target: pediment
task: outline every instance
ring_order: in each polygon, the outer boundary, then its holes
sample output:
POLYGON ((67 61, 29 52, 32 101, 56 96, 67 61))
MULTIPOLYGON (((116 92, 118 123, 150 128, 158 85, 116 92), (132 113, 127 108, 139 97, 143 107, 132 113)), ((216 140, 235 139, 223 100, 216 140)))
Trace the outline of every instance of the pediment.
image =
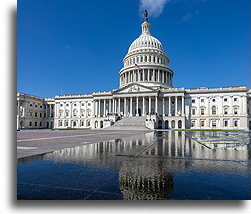
POLYGON ((122 88, 118 89, 115 91, 113 92, 118 93, 136 93, 145 92, 143 93, 150 92, 157 92, 156 90, 149 87, 138 84, 130 84, 122 88))

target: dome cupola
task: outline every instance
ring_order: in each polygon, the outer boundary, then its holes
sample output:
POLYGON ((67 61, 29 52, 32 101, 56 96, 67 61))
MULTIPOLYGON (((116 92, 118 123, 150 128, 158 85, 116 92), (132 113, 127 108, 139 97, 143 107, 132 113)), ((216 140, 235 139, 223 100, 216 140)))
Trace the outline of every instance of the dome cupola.
POLYGON ((120 87, 123 87, 128 84, 135 82, 148 86, 153 87, 162 87, 167 88, 172 86, 173 71, 171 69, 168 65, 169 59, 165 53, 161 43, 159 40, 152 36, 150 32, 151 24, 148 22, 147 11, 144 12, 145 19, 141 26, 142 28, 142 33, 137 39, 133 41, 128 50, 128 52, 123 61, 125 66, 119 71, 120 79, 120 87))

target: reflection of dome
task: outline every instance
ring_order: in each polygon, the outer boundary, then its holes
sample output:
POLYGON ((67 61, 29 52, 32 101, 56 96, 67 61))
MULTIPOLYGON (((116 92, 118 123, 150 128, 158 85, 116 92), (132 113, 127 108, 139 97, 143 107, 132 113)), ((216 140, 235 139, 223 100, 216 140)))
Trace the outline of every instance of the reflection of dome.
POLYGON ((124 199, 129 200, 163 200, 171 198, 169 195, 173 188, 173 179, 171 174, 167 172, 162 172, 162 166, 159 166, 159 163, 152 160, 144 160, 142 163, 138 161, 134 162, 126 162, 121 169, 119 175, 119 182, 121 191, 123 194, 124 199))
POLYGON ((150 24, 147 19, 141 24, 142 29, 142 33, 137 39, 133 41, 129 48, 128 52, 123 61, 125 66, 119 71, 120 77, 120 87, 136 82, 146 86, 155 87, 162 87, 166 88, 168 87, 172 87, 173 72, 168 65, 169 59, 164 51, 164 50, 160 41, 151 35, 150 30, 150 24))

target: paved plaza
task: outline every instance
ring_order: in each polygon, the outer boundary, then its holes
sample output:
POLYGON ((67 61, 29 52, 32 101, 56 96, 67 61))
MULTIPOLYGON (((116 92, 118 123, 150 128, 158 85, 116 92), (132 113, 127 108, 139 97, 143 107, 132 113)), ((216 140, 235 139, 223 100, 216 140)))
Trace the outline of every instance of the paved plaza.
POLYGON ((22 130, 17 132, 17 158, 27 157, 30 156, 58 150, 60 149, 72 147, 90 143, 96 143, 102 141, 115 139, 145 133, 150 131, 144 131, 122 130, 79 130, 53 130, 55 131, 49 130, 22 130))

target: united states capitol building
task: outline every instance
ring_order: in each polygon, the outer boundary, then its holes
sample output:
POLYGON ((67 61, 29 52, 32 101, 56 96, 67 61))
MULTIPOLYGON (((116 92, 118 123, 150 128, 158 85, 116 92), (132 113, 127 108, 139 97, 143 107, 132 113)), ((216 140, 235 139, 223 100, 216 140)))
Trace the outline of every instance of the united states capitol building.
POLYGON ((44 98, 17 92, 17 129, 30 128, 57 128, 61 129, 74 128, 83 128, 100 129, 104 128, 113 129, 129 128, 150 129, 228 129, 249 130, 251 127, 251 90, 245 86, 233 87, 202 88, 190 89, 173 87, 173 80, 174 72, 169 66, 169 59, 164 50, 160 41, 151 35, 150 30, 151 25, 148 21, 147 15, 142 25, 142 33, 130 46, 128 52, 123 60, 124 67, 119 71, 120 83, 120 88, 109 91, 94 92, 90 94, 58 95, 52 98, 44 98))

